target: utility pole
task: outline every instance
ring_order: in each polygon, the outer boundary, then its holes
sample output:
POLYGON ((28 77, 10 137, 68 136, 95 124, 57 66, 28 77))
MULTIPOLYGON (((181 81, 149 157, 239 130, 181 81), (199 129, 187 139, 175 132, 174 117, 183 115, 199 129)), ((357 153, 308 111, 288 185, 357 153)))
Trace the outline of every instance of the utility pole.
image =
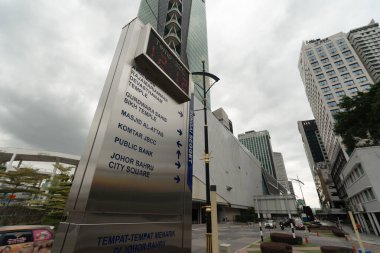
MULTIPOLYGON (((211 215, 212 209, 211 211, 210 190, 210 184, 209 165, 210 159, 209 152, 208 133, 207 110, 207 93, 211 88, 219 79, 218 77, 212 74, 205 71, 205 61, 202 61, 202 65, 203 71, 201 72, 193 72, 192 75, 202 75, 203 79, 203 100, 204 122, 205 154, 204 153, 205 170, 206 192, 206 232, 206 253, 212 253, 212 234, 211 215), (206 90, 206 76, 213 79, 214 83, 206 90)), ((215 244, 214 247, 218 247, 215 244)))

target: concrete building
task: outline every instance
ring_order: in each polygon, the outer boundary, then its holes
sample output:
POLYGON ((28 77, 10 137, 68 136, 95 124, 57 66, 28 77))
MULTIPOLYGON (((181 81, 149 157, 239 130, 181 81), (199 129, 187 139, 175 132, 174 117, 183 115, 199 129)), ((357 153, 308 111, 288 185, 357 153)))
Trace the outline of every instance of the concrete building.
POLYGON ((341 178, 344 184, 344 186, 347 192, 347 198, 350 208, 353 212, 358 223, 360 223, 364 232, 370 232, 380 236, 380 175, 379 167, 380 161, 380 146, 373 146, 375 147, 356 148, 351 155, 349 160, 346 165, 341 174, 341 178))
POLYGON ((375 82, 376 83, 380 82, 380 29, 379 24, 372 19, 368 25, 351 30, 348 34, 348 38, 351 44, 355 50, 360 59, 375 82))
POLYGON ((268 173, 276 179, 276 173, 274 165, 273 153, 269 133, 266 129, 262 131, 248 131, 243 134, 239 134, 238 137, 239 141, 260 161, 263 167, 266 171, 268 173))
POLYGON ((233 133, 233 127, 232 122, 229 118, 226 112, 225 112, 223 108, 216 109, 218 110, 213 111, 214 116, 221 122, 224 127, 232 133, 233 133))
MULTIPOLYGON (((262 172, 261 165, 257 158, 243 146, 238 140, 214 115, 211 111, 208 111, 209 138, 210 162, 210 183, 217 186, 218 215, 219 219, 227 217, 231 222, 235 216, 240 214, 240 210, 255 206, 254 196, 263 195, 262 180, 262 172)), ((202 158, 204 154, 204 124, 203 111, 195 112, 194 127, 194 133, 193 186, 193 223, 202 222, 204 208, 200 208, 205 202, 205 179, 204 160, 202 158)), ((195 108, 201 108, 200 102, 196 99, 195 108)))
POLYGON ((308 100, 314 117, 331 166, 331 174, 340 198, 343 199, 347 196, 344 188, 339 176, 348 158, 343 146, 338 138, 334 133, 334 114, 340 111, 338 106, 341 98, 345 95, 351 97, 356 96, 358 91, 367 91, 373 83, 372 79, 344 33, 341 32, 323 39, 317 39, 304 42, 301 49, 298 66, 308 100))
POLYGON ((314 120, 309 120, 307 121, 298 121, 298 128, 301 135, 304 147, 316 188, 319 198, 321 207, 324 212, 330 212, 332 208, 341 208, 345 204, 338 196, 336 188, 332 180, 331 174, 331 170, 330 165, 324 145, 321 139, 318 128, 314 120))
POLYGON ((283 157, 281 153, 279 152, 273 152, 273 156, 276 174, 278 183, 280 184, 289 191, 288 180, 283 157))

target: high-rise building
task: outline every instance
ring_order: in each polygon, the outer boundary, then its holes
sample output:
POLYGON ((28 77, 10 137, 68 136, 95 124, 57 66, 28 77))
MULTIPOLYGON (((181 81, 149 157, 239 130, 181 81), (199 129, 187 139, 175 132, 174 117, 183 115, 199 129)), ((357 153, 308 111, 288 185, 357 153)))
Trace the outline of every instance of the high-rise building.
POLYGON ((304 42, 302 45, 298 66, 308 100, 314 117, 331 166, 331 174, 338 192, 340 198, 346 198, 346 193, 339 176, 348 158, 348 154, 346 153, 339 137, 334 134, 334 114, 340 111, 338 104, 344 95, 351 97, 356 96, 358 91, 367 91, 373 83, 373 81, 362 62, 347 38, 345 33, 341 32, 323 39, 316 39, 304 42))
MULTIPOLYGON (((198 72, 202 71, 202 61, 205 61, 205 70, 208 71, 208 53, 207 32, 206 15, 205 0, 199 0, 183 1, 181 0, 142 0, 140 4, 138 15, 139 19, 145 24, 149 23, 164 39, 167 43, 179 56, 185 65, 189 68, 190 72, 198 72)), ((203 101, 202 77, 198 76, 192 76, 195 83, 195 96, 198 100, 203 101)), ((207 103, 209 109, 210 107, 210 91, 207 94, 207 103)), ((208 83, 206 79, 206 84, 208 89, 208 83)))
POLYGON ((380 29, 379 24, 372 19, 368 25, 351 30, 348 34, 348 38, 351 44, 360 58, 372 78, 376 83, 380 82, 380 29))
POLYGON ((336 188, 332 180, 331 175, 331 170, 329 161, 323 143, 322 143, 318 128, 314 120, 310 120, 306 121, 298 121, 298 128, 301 135, 307 157, 316 188, 319 197, 321 208, 325 210, 333 208, 340 208, 344 204, 337 195, 336 188))
POLYGON ((276 174, 274 164, 273 153, 269 133, 266 129, 262 131, 248 131, 243 134, 239 134, 238 137, 239 141, 260 161, 265 171, 276 179, 276 174))
POLYGON ((278 183, 280 184, 289 191, 288 180, 283 157, 281 152, 273 152, 273 157, 275 170, 278 183))

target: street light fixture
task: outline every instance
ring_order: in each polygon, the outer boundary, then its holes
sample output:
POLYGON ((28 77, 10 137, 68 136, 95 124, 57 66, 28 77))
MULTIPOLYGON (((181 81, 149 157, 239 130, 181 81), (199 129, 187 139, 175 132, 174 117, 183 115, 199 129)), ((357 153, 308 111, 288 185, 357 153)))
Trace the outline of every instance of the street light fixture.
POLYGON ((297 182, 298 182, 301 192, 304 204, 306 207, 306 204, 302 189, 301 184, 304 185, 304 183, 300 180, 299 179, 297 175, 297 179, 289 179, 297 182))
MULTIPOLYGON (((216 76, 212 74, 205 71, 205 61, 202 61, 203 72, 192 72, 192 75, 201 75, 203 78, 203 100, 204 122, 204 128, 205 146, 205 150, 204 159, 205 165, 206 187, 206 253, 212 253, 212 236, 211 215, 210 187, 209 164, 210 159, 209 155, 208 136, 207 112, 207 96, 206 98, 207 93, 215 83, 221 80, 216 76), (214 82, 206 91, 206 76, 214 80, 214 82)), ((217 245, 214 246, 217 247, 217 245)))

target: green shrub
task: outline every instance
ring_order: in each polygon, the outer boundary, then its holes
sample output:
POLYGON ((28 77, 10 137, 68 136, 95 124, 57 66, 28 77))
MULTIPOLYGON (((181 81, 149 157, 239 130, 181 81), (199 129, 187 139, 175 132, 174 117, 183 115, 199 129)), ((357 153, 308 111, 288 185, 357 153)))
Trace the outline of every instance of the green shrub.
POLYGON ((349 234, 345 232, 338 229, 339 228, 334 228, 336 229, 331 230, 334 235, 340 237, 346 237, 344 236, 349 234))
POLYGON ((337 246, 321 246, 320 248, 322 253, 351 253, 353 252, 352 248, 343 247, 337 246))
POLYGON ((301 245, 303 244, 303 240, 302 237, 298 236, 297 235, 294 239, 292 234, 278 233, 271 233, 270 237, 272 241, 272 242, 276 242, 287 243, 293 245, 301 245))
POLYGON ((262 253, 292 253, 292 246, 288 244, 284 243, 274 242, 263 242, 265 243, 261 243, 260 248, 262 253))

